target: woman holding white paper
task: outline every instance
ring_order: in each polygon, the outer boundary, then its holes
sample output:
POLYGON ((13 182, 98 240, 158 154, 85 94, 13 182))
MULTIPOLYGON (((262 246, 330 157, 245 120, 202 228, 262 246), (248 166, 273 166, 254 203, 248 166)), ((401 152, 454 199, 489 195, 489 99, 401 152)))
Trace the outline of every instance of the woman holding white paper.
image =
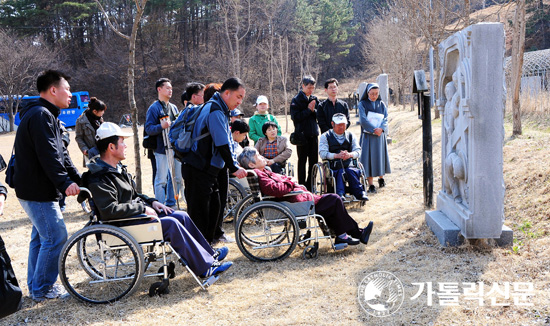
POLYGON ((373 178, 378 176, 378 183, 380 188, 385 186, 384 174, 391 173, 386 138, 388 124, 387 119, 387 109, 385 104, 381 99, 379 95, 379 86, 375 82, 367 85, 366 91, 363 94, 358 106, 361 126, 361 148, 362 146, 361 163, 363 164, 369 185, 368 193, 375 193, 376 189, 373 183, 373 178))

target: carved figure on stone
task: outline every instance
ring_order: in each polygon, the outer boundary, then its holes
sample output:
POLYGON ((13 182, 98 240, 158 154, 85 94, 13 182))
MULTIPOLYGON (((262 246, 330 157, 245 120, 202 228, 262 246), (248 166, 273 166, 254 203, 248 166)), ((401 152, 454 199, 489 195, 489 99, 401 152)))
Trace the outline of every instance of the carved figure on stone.
POLYGON ((461 85, 460 72, 458 68, 452 75, 452 81, 448 82, 445 87, 445 94, 446 100, 444 114, 444 123, 446 140, 445 145, 445 161, 444 165, 445 169, 444 187, 445 192, 451 196, 458 203, 462 203, 467 200, 466 179, 467 175, 466 164, 467 152, 465 137, 466 139, 467 128, 465 124, 464 117, 461 113, 460 102, 460 89, 461 85))

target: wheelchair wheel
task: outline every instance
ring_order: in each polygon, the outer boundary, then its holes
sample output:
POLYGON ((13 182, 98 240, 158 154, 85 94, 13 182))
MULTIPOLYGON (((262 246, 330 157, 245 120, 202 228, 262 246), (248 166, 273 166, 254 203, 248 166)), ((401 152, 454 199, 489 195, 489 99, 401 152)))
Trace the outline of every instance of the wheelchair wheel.
POLYGON ((312 169, 311 186, 311 192, 314 194, 318 195, 322 195, 327 192, 326 191, 326 178, 323 166, 319 163, 314 165, 312 169))
POLYGON ((111 225, 92 225, 77 232, 67 241, 62 250, 59 262, 60 279, 69 293, 81 301, 92 303, 110 303, 118 300, 125 296, 133 293, 139 284, 144 272, 144 258, 142 248, 126 231, 111 225))
POLYGON ((281 205, 271 202, 261 202, 253 204, 249 207, 239 216, 236 226, 236 241, 239 248, 246 257, 253 261, 271 261, 285 258, 292 253, 298 242, 300 230, 297 222, 294 216, 285 208, 281 205))
POLYGON ((368 184, 366 176, 366 171, 365 173, 364 167, 361 162, 358 161, 357 164, 358 170, 359 168, 361 172, 360 181, 363 186, 363 188, 366 192, 368 189, 368 184))
POLYGON ((246 197, 247 193, 246 189, 236 180, 230 177, 228 187, 227 202, 224 210, 223 221, 228 222, 235 218, 235 210, 242 199, 246 197))
POLYGON ((247 194, 236 206, 233 212, 234 220, 237 221, 239 216, 243 213, 245 209, 252 205, 255 202, 253 194, 247 194))

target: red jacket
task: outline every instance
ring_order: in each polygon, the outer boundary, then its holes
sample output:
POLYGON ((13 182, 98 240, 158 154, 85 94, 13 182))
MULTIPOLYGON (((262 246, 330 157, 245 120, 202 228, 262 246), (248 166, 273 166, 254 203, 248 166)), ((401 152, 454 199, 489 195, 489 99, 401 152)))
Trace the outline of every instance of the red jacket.
POLYGON ((293 202, 301 202, 314 200, 314 203, 317 204, 321 196, 312 194, 308 191, 306 187, 294 182, 287 176, 271 172, 265 169, 261 170, 255 169, 262 194, 264 195, 278 197, 276 198, 281 198, 285 195, 293 191, 305 191, 306 193, 288 197, 284 199, 293 202))

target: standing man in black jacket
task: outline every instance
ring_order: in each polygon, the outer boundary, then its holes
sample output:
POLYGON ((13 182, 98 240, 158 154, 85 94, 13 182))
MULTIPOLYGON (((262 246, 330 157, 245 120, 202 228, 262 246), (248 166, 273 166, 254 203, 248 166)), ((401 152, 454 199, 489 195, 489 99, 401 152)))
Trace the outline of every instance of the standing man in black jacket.
POLYGON ((300 135, 301 143, 296 144, 298 157, 298 183, 304 185, 311 191, 311 174, 313 167, 318 161, 318 137, 319 133, 316 120, 318 104, 318 99, 312 94, 315 89, 315 79, 311 76, 306 75, 302 80, 301 89, 297 95, 292 100, 290 107, 291 119, 294 121, 295 133, 300 135), (306 162, 309 161, 308 171, 306 180, 306 162))
POLYGON ((80 176, 63 146, 62 134, 58 117, 62 109, 69 107, 72 95, 68 81, 69 77, 58 71, 48 70, 38 77, 36 85, 41 98, 28 104, 20 113, 21 121, 15 137, 15 151, 16 155, 14 180, 16 196, 33 224, 29 252, 27 281, 30 294, 33 300, 38 301, 57 298, 66 294, 62 286, 55 283, 58 276, 58 259, 63 246, 67 239, 67 232, 58 201, 62 192, 68 196, 73 196, 79 193, 80 176))
POLYGON ((349 108, 347 103, 341 100, 337 99, 338 93, 338 82, 336 78, 331 78, 326 80, 324 86, 328 98, 320 103, 317 112, 317 120, 322 134, 331 129, 332 129, 332 117, 337 113, 343 113, 346 117, 347 121, 346 130, 350 124, 349 108))

